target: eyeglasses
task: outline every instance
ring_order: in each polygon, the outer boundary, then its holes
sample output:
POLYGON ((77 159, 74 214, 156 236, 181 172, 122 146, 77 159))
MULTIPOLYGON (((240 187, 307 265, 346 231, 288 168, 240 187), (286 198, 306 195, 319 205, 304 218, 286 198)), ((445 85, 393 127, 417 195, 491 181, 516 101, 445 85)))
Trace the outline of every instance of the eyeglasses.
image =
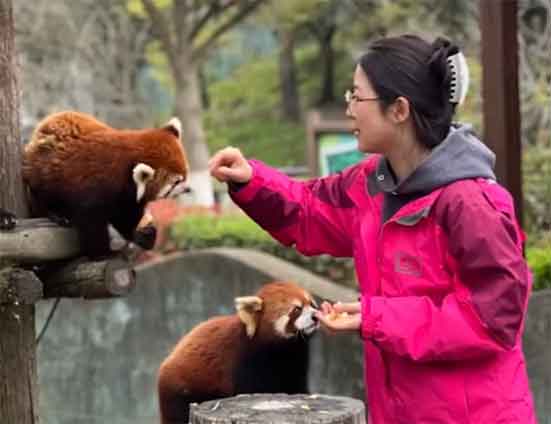
POLYGON ((377 97, 370 97, 360 98, 358 95, 354 94, 350 89, 345 91, 344 97, 347 104, 349 104, 353 102, 360 102, 378 100, 380 99, 377 97))

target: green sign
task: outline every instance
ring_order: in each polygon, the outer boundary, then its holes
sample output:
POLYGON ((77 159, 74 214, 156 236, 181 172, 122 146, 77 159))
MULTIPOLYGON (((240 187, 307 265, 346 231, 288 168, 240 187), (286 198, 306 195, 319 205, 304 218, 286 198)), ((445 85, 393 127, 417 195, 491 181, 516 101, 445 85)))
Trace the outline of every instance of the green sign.
POLYGON ((357 149, 357 139, 353 134, 347 133, 329 133, 327 134, 321 134, 318 139, 319 165, 320 175, 324 176, 335 173, 349 166, 359 162, 366 156, 357 149))

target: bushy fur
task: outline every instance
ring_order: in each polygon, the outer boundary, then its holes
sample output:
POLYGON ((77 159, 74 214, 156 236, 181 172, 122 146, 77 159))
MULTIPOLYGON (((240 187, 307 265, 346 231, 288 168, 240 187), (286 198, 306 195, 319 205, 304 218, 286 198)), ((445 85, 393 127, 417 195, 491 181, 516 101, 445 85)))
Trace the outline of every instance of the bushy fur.
POLYGON ((110 254, 107 225, 111 224, 127 241, 133 240, 136 228, 143 215, 146 203, 157 198, 163 187, 174 182, 181 183, 187 176, 188 166, 180 138, 181 127, 178 120, 172 120, 163 128, 132 130, 121 130, 112 128, 87 114, 69 111, 51 115, 44 119, 33 132, 30 142, 25 147, 23 162, 23 177, 28 187, 34 216, 51 216, 59 222, 66 220, 78 229, 84 253, 92 257, 110 254), (139 196, 136 179, 143 177, 135 172, 137 164, 152 171, 150 175, 144 173, 144 194, 139 196))
POLYGON ((246 393, 307 393, 308 347, 308 336, 293 329, 294 322, 292 311, 297 299, 304 305, 311 305, 311 298, 302 288, 290 283, 271 283, 263 287, 255 296, 262 300, 261 308, 239 309, 236 315, 215 317, 198 325, 183 337, 160 367, 158 381, 159 402, 162 424, 188 423, 190 403, 199 402, 246 393), (287 335, 283 337, 273 325, 282 317, 291 314, 286 328, 287 335))

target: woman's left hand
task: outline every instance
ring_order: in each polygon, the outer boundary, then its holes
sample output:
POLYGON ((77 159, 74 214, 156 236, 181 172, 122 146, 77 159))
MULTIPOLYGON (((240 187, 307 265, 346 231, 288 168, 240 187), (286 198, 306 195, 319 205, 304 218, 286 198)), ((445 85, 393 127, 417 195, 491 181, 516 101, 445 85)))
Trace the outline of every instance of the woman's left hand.
POLYGON ((331 304, 327 302, 323 302, 320 309, 316 314, 317 317, 324 328, 333 331, 358 331, 361 326, 361 306, 360 302, 350 303, 339 303, 331 304))

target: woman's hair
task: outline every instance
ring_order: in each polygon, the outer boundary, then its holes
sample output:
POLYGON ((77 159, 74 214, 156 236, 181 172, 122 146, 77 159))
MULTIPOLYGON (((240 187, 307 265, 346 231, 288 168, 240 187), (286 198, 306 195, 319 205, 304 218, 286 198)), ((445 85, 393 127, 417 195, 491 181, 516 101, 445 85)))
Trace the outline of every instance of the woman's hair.
POLYGON ((376 41, 371 44, 368 52, 360 58, 359 64, 367 76, 372 86, 380 99, 383 110, 393 103, 397 97, 402 96, 408 98, 418 140, 431 149, 440 143, 448 134, 455 109, 455 104, 450 102, 450 85, 452 77, 447 61, 447 57, 458 52, 459 48, 443 38, 438 38, 431 44, 417 36, 408 34, 400 36, 384 38, 376 41))

